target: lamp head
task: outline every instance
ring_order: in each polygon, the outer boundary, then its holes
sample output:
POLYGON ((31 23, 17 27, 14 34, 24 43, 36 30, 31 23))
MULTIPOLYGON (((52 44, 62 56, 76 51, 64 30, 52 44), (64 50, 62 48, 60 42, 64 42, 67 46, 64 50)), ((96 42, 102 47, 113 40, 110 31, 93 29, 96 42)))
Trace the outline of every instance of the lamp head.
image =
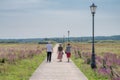
POLYGON ((90 7, 91 13, 94 14, 95 14, 95 13, 97 6, 93 3, 90 7))

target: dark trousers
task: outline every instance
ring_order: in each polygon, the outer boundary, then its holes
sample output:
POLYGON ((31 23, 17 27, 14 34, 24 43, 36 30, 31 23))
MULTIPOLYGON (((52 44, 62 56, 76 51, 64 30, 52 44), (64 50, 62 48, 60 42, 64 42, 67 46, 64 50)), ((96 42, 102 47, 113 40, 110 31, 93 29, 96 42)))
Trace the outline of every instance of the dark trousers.
POLYGON ((47 52, 47 62, 51 62, 51 58, 52 52, 47 52))

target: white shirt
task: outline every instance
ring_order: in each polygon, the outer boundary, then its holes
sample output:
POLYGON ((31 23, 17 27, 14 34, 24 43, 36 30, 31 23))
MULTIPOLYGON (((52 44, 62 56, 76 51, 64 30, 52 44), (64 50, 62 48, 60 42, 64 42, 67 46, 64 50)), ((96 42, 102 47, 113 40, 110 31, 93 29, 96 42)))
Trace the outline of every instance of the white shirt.
POLYGON ((46 45, 47 51, 48 52, 52 52, 52 44, 48 44, 46 45))

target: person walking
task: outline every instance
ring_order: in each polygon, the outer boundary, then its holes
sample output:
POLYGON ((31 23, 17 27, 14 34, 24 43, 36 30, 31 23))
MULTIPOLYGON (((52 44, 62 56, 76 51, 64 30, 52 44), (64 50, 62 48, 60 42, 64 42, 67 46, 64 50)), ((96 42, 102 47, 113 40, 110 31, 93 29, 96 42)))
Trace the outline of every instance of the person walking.
POLYGON ((69 43, 68 43, 66 47, 66 48, 65 52, 69 63, 69 60, 71 56, 71 47, 69 43))
POLYGON ((51 62, 51 58, 53 49, 51 42, 47 42, 49 43, 46 45, 47 57, 47 62, 51 62))
POLYGON ((61 63, 62 61, 63 53, 63 49, 62 44, 59 44, 58 51, 58 57, 56 58, 58 58, 61 63))

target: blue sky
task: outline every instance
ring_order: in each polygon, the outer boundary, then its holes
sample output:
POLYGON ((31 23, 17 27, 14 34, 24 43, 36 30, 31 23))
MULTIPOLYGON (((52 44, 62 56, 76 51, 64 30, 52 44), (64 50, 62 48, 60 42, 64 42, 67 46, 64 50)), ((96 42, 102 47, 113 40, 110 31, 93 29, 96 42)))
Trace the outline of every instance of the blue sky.
POLYGON ((91 36, 92 32, 92 17, 89 6, 94 2, 97 6, 97 8, 95 16, 95 36, 103 36, 120 35, 120 0, 0 0, 0 39, 7 38, 42 38, 57 37, 61 37, 66 36, 67 38, 67 31, 70 30, 70 36, 75 37, 87 36, 91 36))

